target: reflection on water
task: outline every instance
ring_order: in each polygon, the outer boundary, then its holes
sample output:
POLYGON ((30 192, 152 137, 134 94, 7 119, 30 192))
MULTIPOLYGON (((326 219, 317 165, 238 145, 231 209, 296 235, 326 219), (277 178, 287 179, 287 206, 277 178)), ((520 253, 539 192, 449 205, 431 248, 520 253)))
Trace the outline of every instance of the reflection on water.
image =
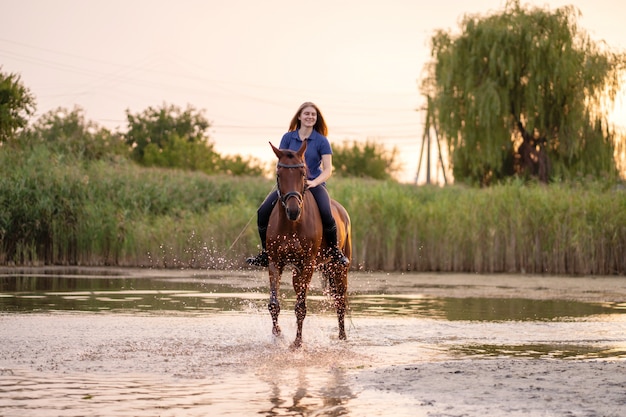
POLYGON ((20 312, 51 310, 93 311, 112 310, 135 310, 148 311, 171 310, 226 311, 239 310, 247 304, 241 300, 254 300, 267 297, 251 288, 239 288, 200 278, 181 280, 162 278, 143 278, 88 276, 44 276, 4 276, 0 278, 0 310, 20 312))
POLYGON ((147 375, 110 375, 76 374, 65 376, 36 372, 16 371, 4 374, 0 381, 0 389, 3 393, 0 397, 0 407, 9 415, 21 416, 44 415, 54 416, 75 415, 141 416, 150 414, 145 410, 162 410, 164 416, 185 415, 184 410, 193 409, 199 412, 209 411, 213 400, 211 395, 213 382, 209 381, 184 380, 166 384, 162 379, 147 375), (93 410, 98 410, 96 415, 93 410))
MULTIPOLYGON (((76 374, 69 376, 21 371, 0 373, 0 409, 4 410, 6 416, 30 416, 34 415, 65 416, 97 415, 116 416, 246 416, 251 415, 268 416, 379 416, 388 415, 386 410, 395 409, 394 416, 420 416, 414 406, 388 403, 380 404, 368 392, 360 393, 354 391, 353 383, 344 369, 338 368, 326 369, 297 367, 284 369, 284 367, 271 374, 266 374, 259 379, 249 373, 216 378, 171 380, 149 375, 108 375, 76 374)), ((384 393, 375 393, 380 398, 387 399, 384 393)))
POLYGON ((558 300, 534 300, 514 298, 426 298, 418 294, 410 295, 356 295, 351 296, 351 307, 354 312, 369 315, 381 316, 398 315, 418 316, 428 318, 444 319, 451 321, 463 320, 472 321, 547 321, 557 319, 583 317, 606 314, 625 313, 621 305, 616 303, 606 303, 600 304, 558 300))
POLYGON ((351 381, 348 377, 345 369, 337 366, 320 369, 313 369, 300 366, 287 367, 278 363, 267 372, 257 372, 260 377, 267 385, 268 392, 265 398, 256 399, 260 415, 269 416, 309 415, 313 409, 321 415, 338 416, 347 414, 349 402, 356 398, 351 381))
POLYGON ((507 345, 492 345, 488 344, 482 345, 471 345, 455 347, 453 351, 463 356, 484 357, 499 357, 504 356, 549 359, 626 359, 626 346, 618 347, 606 347, 594 345, 578 345, 545 343, 547 344, 507 345))
MULTIPOLYGON (((56 311, 180 311, 207 313, 258 310, 264 310, 268 300, 267 288, 264 282, 259 282, 242 275, 233 282, 233 275, 226 281, 216 277, 191 277, 187 279, 176 279, 160 277, 133 278, 121 276, 58 276, 42 275, 36 276, 0 276, 0 311, 11 312, 56 311)), ((587 317, 597 315, 626 313, 623 303, 589 303, 561 300, 534 300, 518 298, 445 298, 426 297, 420 294, 384 294, 363 292, 349 294, 350 311, 353 316, 415 316, 453 321, 459 320, 478 321, 547 321, 557 319, 587 317)), ((315 313, 332 310, 328 299, 320 288, 312 288, 308 300, 309 311, 315 313)), ((287 285, 283 291, 283 309, 293 309, 293 292, 287 285)))

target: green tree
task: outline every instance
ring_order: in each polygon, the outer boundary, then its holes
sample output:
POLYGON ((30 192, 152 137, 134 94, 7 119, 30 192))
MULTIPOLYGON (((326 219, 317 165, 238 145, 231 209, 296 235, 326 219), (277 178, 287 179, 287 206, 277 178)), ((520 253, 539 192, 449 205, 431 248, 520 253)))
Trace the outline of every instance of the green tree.
POLYGON ((213 151, 212 147, 205 142, 192 142, 175 134, 170 136, 167 140, 163 141, 160 146, 154 143, 150 143, 145 147, 143 159, 140 163, 145 166, 150 166, 172 168, 178 168, 195 171, 201 171, 209 174, 213 174, 219 172, 219 155, 213 151))
POLYGON ((41 116, 31 127, 27 128, 19 138, 22 146, 31 147, 42 145, 60 154, 73 156, 79 159, 96 160, 118 156, 127 156, 128 150, 120 134, 113 133, 91 121, 86 120, 83 109, 76 107, 72 110, 60 107, 41 116))
POLYGON ((173 105, 169 106, 164 105, 160 108, 150 107, 141 113, 133 114, 127 110, 128 129, 126 136, 126 142, 131 148, 131 157, 140 164, 148 166, 155 166, 174 167, 195 170, 199 170, 209 173, 214 173, 218 171, 219 155, 214 151, 207 132, 210 124, 201 111, 197 111, 189 105, 185 110, 173 105))
POLYGON ((395 174, 400 171, 401 166, 397 159, 398 150, 394 147, 391 151, 387 150, 384 146, 372 140, 368 140, 365 144, 355 141, 351 144, 346 142, 339 146, 333 146, 333 165, 336 175, 347 177, 354 177, 369 178, 383 180, 393 179, 395 174))
POLYGON ((244 158, 240 155, 228 156, 222 156, 220 163, 220 172, 231 175, 240 176, 263 176, 267 170, 263 163, 258 159, 251 157, 244 158))
POLYGON ((35 111, 35 100, 29 89, 26 88, 21 82, 20 76, 16 74, 7 74, 0 71, 0 143, 4 143, 11 139, 18 130, 27 126, 30 117, 35 111))
POLYGON ((584 175, 600 176, 616 174, 614 151, 616 136, 601 109, 612 103, 620 87, 620 74, 624 70, 625 56, 611 52, 604 45, 593 42, 586 33, 578 29, 576 22, 579 12, 571 6, 549 11, 538 8, 522 7, 517 0, 508 2, 502 12, 483 17, 466 15, 461 22, 461 34, 455 37, 445 31, 438 31, 432 38, 432 61, 427 68, 429 74, 421 89, 432 101, 433 111, 441 134, 448 144, 454 176, 457 181, 485 184, 513 175, 529 176, 544 181, 554 178, 568 178, 584 175))

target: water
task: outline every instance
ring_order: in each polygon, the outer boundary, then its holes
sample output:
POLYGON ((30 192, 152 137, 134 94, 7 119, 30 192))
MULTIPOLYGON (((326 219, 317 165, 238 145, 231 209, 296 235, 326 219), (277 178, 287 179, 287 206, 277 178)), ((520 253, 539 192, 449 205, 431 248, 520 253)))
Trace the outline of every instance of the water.
MULTIPOLYGON (((304 347, 294 351, 289 346, 295 335, 292 292, 288 276, 283 279, 280 323, 285 336, 275 339, 271 334, 266 277, 262 272, 180 271, 143 271, 116 269, 55 270, 8 272, 0 276, 0 416, 80 416, 89 415, 132 416, 229 415, 296 416, 389 415, 426 415, 432 405, 401 390, 383 388, 391 381, 366 379, 366 375, 395 367, 410 369, 431 364, 509 358, 554 361, 623 361, 626 357, 626 304, 617 296, 596 295, 589 301, 549 298, 524 298, 525 293, 552 294, 567 288, 533 285, 526 288, 513 277, 510 288, 471 276, 449 278, 446 285, 416 276, 351 274, 350 314, 346 323, 348 342, 338 341, 336 318, 319 281, 313 282, 304 327, 304 347)), ((581 289, 577 295, 594 294, 595 285, 581 289)), ((614 291, 624 289, 620 281, 614 291)))
MULTIPOLYGON (((266 276, 255 273, 212 272, 170 273, 165 272, 143 273, 139 276, 126 275, 123 270, 85 270, 70 274, 62 274, 54 270, 47 274, 0 274, 0 311, 21 313, 58 311, 104 312, 154 312, 160 314, 175 312, 186 312, 190 314, 204 314, 264 310, 268 300, 266 276)), ((553 299, 541 300, 516 297, 430 297, 406 287, 380 289, 377 285, 368 283, 350 293, 350 307, 353 317, 393 317, 402 316, 449 320, 478 321, 528 320, 537 321, 626 313, 626 303, 607 302, 595 303, 553 299)), ((313 282, 308 299, 309 312, 326 313, 331 307, 320 282, 313 282)), ((288 274, 284 277, 282 309, 292 310, 294 301, 288 274)))

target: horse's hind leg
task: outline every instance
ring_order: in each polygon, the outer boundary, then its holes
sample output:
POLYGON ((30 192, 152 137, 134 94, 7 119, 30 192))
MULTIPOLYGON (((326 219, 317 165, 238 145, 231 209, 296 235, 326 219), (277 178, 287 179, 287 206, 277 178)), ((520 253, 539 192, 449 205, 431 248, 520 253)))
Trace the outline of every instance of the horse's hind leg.
POLYGON ((348 267, 337 265, 333 265, 326 264, 322 272, 328 281, 330 291, 330 295, 332 298, 337 312, 338 322, 338 328, 339 332, 338 336, 340 340, 346 340, 345 325, 345 316, 347 305, 347 279, 348 267))
POLYGON ((345 322, 346 302, 346 296, 344 292, 343 294, 339 295, 339 294, 335 296, 335 303, 337 311, 339 335, 338 336, 340 340, 346 340, 347 338, 345 331, 345 327, 344 320, 345 322))
POLYGON ((281 330, 278 324, 278 318, 280 311, 280 307, 278 295, 282 270, 276 267, 271 263, 269 267, 270 283, 270 298, 268 306, 269 311, 271 315, 273 326, 272 332, 274 336, 281 336, 281 330))

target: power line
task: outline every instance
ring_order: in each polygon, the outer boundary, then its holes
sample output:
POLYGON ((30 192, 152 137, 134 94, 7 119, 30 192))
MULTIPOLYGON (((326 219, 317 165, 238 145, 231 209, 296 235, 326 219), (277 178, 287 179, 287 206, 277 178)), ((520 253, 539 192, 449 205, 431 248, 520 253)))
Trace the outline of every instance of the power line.
MULTIPOLYGON (((0 38, 0 41, 22 47, 100 64, 105 64, 114 68, 112 72, 78 66, 56 61, 9 51, 0 51, 3 55, 19 60, 48 68, 91 76, 97 75, 101 79, 84 85, 81 91, 88 90, 104 83, 104 81, 137 85, 142 85, 161 89, 168 87, 178 90, 191 88, 182 86, 179 80, 196 81, 201 82, 201 91, 215 93, 206 89, 207 85, 220 89, 225 93, 258 102, 275 105, 282 107, 292 106, 291 102, 279 101, 266 98, 276 96, 276 90, 282 90, 281 94, 296 95, 300 96, 320 92, 303 89, 225 81, 185 73, 166 71, 155 66, 158 59, 155 54, 144 58, 133 65, 124 65, 117 63, 35 46, 0 38), (164 75, 177 81, 173 85, 166 81, 151 82, 144 77, 138 76, 133 77, 128 75, 141 71, 157 75, 164 75), (240 91, 243 86, 247 91, 254 90, 259 90, 273 93, 258 95, 240 91)), ((359 97, 365 94, 361 92, 353 93, 340 92, 339 99, 332 100, 335 105, 339 104, 341 113, 345 115, 358 115, 368 113, 409 112, 414 110, 406 107, 374 106, 376 107, 364 106, 359 97)), ((383 97, 411 97, 414 93, 398 93, 388 92, 382 93, 368 92, 367 95, 377 95, 383 97)), ((197 92, 199 87, 194 86, 192 91, 197 92)))

